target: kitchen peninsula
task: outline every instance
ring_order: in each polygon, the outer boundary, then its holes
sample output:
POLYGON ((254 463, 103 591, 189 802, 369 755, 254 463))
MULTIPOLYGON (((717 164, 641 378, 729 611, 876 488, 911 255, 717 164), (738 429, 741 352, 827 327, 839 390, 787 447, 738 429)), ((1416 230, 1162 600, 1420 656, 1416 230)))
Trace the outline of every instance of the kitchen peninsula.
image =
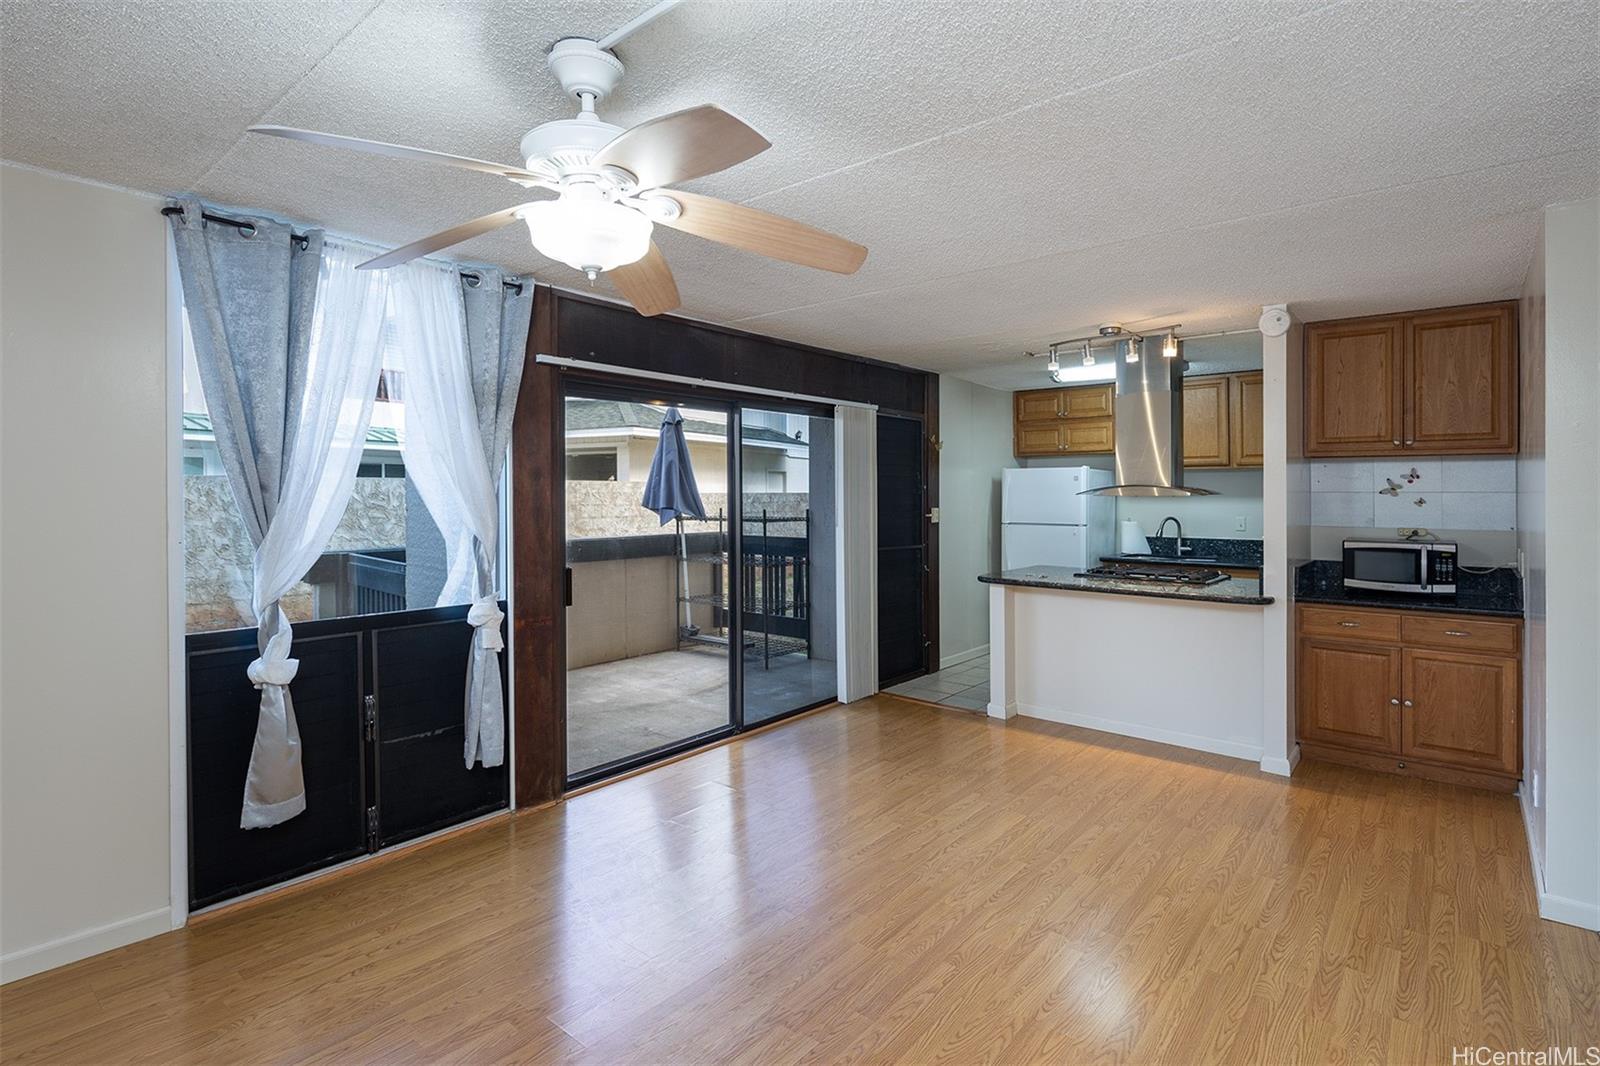
POLYGON ((1262 758, 1263 621, 1261 607, 1274 601, 1262 594, 1259 579, 1232 577, 1206 584, 1183 585, 1172 582, 1084 576, 1076 567, 1033 566, 979 576, 990 588, 990 716, 1003 719, 1021 715, 1256 761, 1262 758))

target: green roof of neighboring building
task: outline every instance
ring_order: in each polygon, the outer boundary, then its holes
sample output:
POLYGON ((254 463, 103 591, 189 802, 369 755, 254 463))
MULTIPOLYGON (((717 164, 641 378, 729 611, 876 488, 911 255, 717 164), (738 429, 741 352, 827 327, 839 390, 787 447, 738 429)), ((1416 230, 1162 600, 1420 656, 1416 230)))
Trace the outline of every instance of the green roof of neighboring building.
MULTIPOLYGON (((648 404, 598 399, 570 398, 566 402, 566 429, 571 430, 600 430, 640 428, 659 433, 665 410, 648 404)), ((741 435, 746 442, 759 441, 804 446, 806 442, 786 435, 780 431, 766 427, 744 426, 741 435)), ((727 431, 725 424, 685 417, 683 424, 685 432, 726 437, 727 431)))

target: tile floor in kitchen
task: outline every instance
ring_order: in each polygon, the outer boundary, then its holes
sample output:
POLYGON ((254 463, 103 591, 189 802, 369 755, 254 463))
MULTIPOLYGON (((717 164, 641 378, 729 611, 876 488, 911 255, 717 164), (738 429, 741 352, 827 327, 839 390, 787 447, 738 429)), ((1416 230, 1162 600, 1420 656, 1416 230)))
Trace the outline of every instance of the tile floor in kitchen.
POLYGON ((885 690, 891 694, 971 711, 986 712, 990 692, 989 685, 990 660, 988 653, 942 670, 907 681, 885 690))

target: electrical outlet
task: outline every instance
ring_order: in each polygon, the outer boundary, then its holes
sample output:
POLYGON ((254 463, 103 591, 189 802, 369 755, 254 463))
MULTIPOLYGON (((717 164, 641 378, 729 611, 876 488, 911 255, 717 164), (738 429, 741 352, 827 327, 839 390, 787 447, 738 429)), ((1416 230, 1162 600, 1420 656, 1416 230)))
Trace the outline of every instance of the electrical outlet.
POLYGON ((1526 581, 1526 563, 1525 552, 1520 546, 1517 550, 1517 572, 1519 580, 1526 581))
POLYGON ((1417 527, 1401 527, 1396 529, 1396 534, 1403 539, 1423 538, 1432 536, 1431 531, 1425 528, 1417 527))
POLYGON ((1243 533, 1247 532, 1248 526, 1246 516, 1236 516, 1233 530, 1237 533, 1243 533))

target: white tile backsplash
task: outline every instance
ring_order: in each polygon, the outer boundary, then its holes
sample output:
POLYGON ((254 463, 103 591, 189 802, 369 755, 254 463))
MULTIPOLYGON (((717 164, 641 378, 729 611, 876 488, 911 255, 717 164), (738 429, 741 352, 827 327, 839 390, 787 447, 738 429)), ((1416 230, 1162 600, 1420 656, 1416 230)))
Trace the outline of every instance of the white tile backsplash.
POLYGON ((1516 492, 1444 492, 1442 496, 1442 514, 1439 525, 1447 529, 1478 530, 1514 530, 1516 526, 1516 492))
POLYGON ((1363 491, 1372 487, 1373 471, 1373 460, 1335 460, 1331 461, 1319 461, 1311 463, 1311 491, 1315 493, 1322 492, 1342 492, 1363 491))
POLYGON ((1435 458, 1402 458, 1391 460, 1373 460, 1371 487, 1374 491, 1386 488, 1391 480, 1400 485, 1402 494, 1413 489, 1436 494, 1443 490, 1442 473, 1442 460, 1435 458))
POLYGON ((1443 488, 1448 492, 1491 493, 1515 493, 1517 488, 1516 461, 1514 457, 1479 456, 1475 457, 1452 457, 1443 460, 1443 488))
POLYGON ((1396 496, 1374 493, 1374 526, 1378 528, 1391 527, 1418 527, 1433 528, 1442 526, 1441 493, 1416 489, 1404 489, 1396 496))
POLYGON ((1511 457, 1399 457, 1393 458, 1308 461, 1310 488, 1310 524, 1318 526, 1389 529, 1424 527, 1440 531, 1506 531, 1515 530, 1516 502, 1516 460, 1511 457), (1394 497, 1380 491, 1392 480, 1399 487, 1394 497))
POLYGON ((1372 527, 1374 523, 1374 495, 1370 490, 1358 492, 1313 491, 1311 495, 1311 524, 1316 525, 1362 527, 1372 527))

